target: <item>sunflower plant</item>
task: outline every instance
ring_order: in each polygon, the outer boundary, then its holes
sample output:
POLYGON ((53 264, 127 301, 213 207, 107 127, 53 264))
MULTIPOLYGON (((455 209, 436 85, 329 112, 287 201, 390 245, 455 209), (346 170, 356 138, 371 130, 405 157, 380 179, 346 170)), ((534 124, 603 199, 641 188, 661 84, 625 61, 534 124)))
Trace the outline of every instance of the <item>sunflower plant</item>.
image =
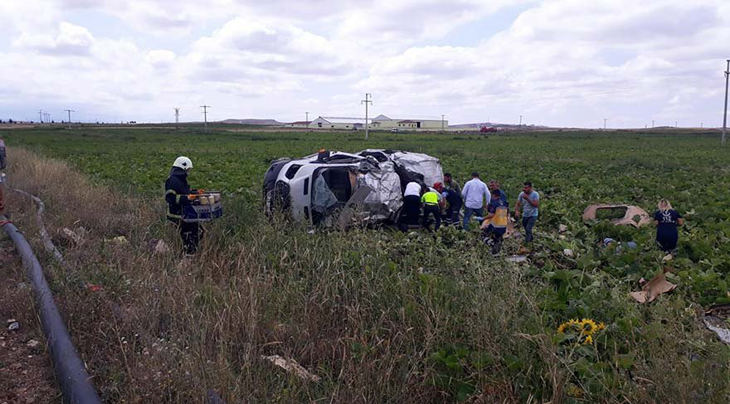
POLYGON ((596 323, 593 319, 583 318, 582 320, 572 319, 563 323, 556 329, 559 336, 564 336, 563 343, 571 343, 575 345, 589 345, 593 344, 595 334, 605 329, 606 327, 604 323, 596 323))

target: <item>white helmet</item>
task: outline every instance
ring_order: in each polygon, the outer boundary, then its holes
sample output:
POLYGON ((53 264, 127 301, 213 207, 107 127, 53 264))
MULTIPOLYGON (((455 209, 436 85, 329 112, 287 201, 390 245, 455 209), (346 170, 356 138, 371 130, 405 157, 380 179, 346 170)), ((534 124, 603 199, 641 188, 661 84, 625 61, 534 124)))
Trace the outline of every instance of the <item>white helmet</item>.
POLYGON ((193 166, 192 161, 188 158, 184 156, 180 156, 174 161, 173 166, 174 167, 180 168, 187 171, 188 170, 193 168, 193 166))

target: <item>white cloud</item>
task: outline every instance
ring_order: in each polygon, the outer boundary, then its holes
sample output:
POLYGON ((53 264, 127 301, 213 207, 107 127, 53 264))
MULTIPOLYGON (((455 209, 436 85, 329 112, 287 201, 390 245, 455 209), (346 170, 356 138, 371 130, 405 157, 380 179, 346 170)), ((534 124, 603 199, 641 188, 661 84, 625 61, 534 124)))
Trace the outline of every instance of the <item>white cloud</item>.
POLYGON ((446 112, 452 121, 515 120, 522 113, 528 122, 562 125, 592 125, 608 116, 614 124, 641 126, 647 119, 708 121, 714 117, 730 35, 730 3, 720 0, 649 0, 638 3, 628 0, 540 0, 510 1, 457 0, 447 2, 434 0, 312 1, 194 0, 1 0, 0 5, 0 30, 7 43, 0 42, 0 74, 17 78, 0 92, 2 110, 36 109, 39 102, 83 103, 112 115, 143 105, 150 116, 169 116, 170 105, 191 104, 183 110, 192 112, 202 101, 213 105, 219 119, 226 114, 289 117, 307 109, 314 114, 359 113, 359 93, 374 92, 378 110, 390 115, 437 116, 446 112), (523 10, 504 30, 473 37, 502 17, 502 10, 523 10), (93 23, 94 16, 111 16, 126 28, 123 32, 93 23), (467 23, 472 29, 459 31, 467 23), (461 45, 448 43, 456 38, 461 45))
POLYGON ((64 21, 60 23, 56 33, 50 34, 32 34, 24 32, 12 43, 15 47, 31 51, 36 51, 48 54, 81 56, 89 54, 90 49, 94 42, 94 38, 86 28, 69 23, 64 21))

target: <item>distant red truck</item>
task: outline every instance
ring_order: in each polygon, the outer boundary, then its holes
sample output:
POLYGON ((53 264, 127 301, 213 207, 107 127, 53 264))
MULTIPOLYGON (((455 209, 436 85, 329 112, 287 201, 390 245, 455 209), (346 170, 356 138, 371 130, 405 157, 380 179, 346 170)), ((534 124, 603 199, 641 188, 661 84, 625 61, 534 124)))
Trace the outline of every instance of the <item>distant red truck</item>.
POLYGON ((480 133, 485 133, 498 132, 498 129, 494 127, 492 127, 482 126, 480 129, 480 133))

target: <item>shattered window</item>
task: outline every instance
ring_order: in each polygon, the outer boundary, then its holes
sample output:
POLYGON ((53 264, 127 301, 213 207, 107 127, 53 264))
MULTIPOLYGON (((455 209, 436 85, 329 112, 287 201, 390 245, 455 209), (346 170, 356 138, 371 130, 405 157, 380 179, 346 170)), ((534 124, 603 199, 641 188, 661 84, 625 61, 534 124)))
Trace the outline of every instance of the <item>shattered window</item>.
POLYGON ((314 183, 314 187, 312 201, 312 209, 317 212, 323 213, 333 206, 337 204, 338 200, 327 184, 322 176, 318 176, 314 183))

